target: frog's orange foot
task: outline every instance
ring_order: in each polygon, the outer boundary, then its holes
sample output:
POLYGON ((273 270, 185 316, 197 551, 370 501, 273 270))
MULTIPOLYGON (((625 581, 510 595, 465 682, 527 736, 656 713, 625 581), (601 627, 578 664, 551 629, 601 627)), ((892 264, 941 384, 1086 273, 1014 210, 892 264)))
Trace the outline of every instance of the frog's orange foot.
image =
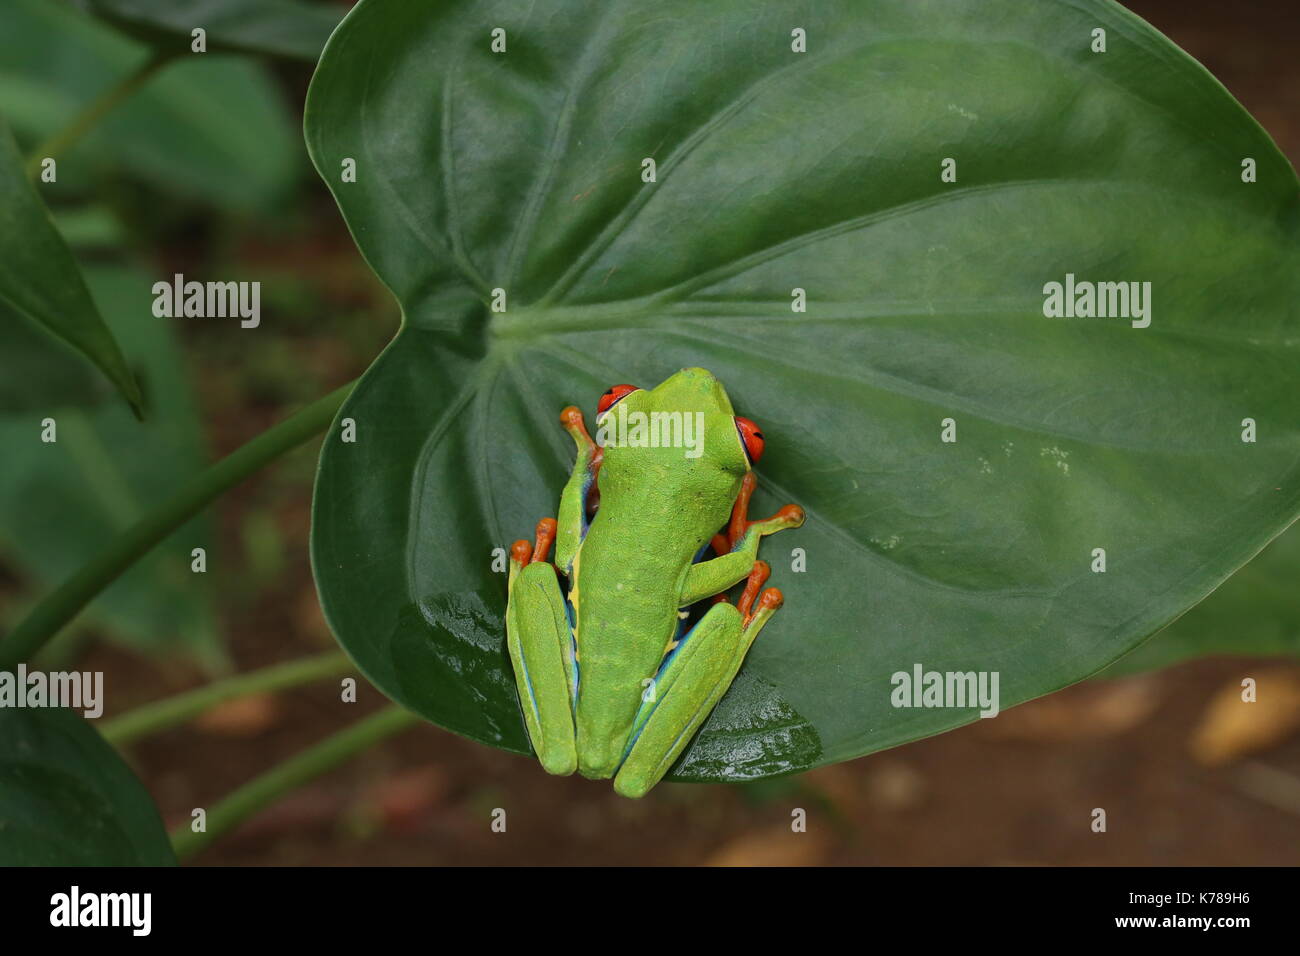
POLYGON ((510 551, 511 564, 521 568, 531 563, 547 560, 551 548, 555 540, 557 529, 556 519, 548 517, 540 520, 536 528, 535 544, 525 539, 516 540, 512 545, 510 551))
POLYGON ((574 440, 579 449, 579 456, 588 452, 591 456, 588 466, 590 473, 590 481, 584 504, 585 514, 589 521, 595 514, 599 506, 600 493, 597 482, 600 468, 603 461, 604 447, 596 445, 587 429, 582 411, 576 406, 571 405, 564 408, 560 414, 561 424, 574 440))
POLYGON ((536 534, 535 545, 531 560, 533 562, 542 562, 547 560, 551 548, 555 540, 557 529, 556 519, 549 517, 540 520, 536 528, 536 534))
POLYGON ((777 513, 762 523, 777 525, 783 528, 801 527, 806 521, 806 513, 801 506, 794 504, 788 504, 779 509, 777 513))
POLYGON ((733 507, 733 511, 727 531, 727 537, 730 548, 734 548, 743 537, 750 523, 748 519, 748 508, 757 483, 756 475, 751 469, 743 478, 741 488, 733 507))
POLYGON ((746 522, 745 530, 758 526, 763 534, 769 534, 777 531, 801 526, 806 521, 806 514, 803 508, 794 504, 788 504, 779 509, 775 514, 766 519, 746 522))
POLYGON ((737 608, 747 624, 752 617, 752 608, 760 590, 770 576, 771 569, 767 562, 758 559, 754 565, 748 577, 742 594, 737 604, 737 608))
POLYGON ((743 625, 746 629, 756 625, 761 628, 776 610, 780 608, 784 602, 783 594, 777 587, 766 589, 759 598, 756 605, 751 612, 745 615, 743 625))
POLYGON ((583 413, 577 406, 571 405, 564 408, 560 414, 560 421, 565 430, 576 438, 581 438, 585 444, 594 444, 587 430, 583 413))

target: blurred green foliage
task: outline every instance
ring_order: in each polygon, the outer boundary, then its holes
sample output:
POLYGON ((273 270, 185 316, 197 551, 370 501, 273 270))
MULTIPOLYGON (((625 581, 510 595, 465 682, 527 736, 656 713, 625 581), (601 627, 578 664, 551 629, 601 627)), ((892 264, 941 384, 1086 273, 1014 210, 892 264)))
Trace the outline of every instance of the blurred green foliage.
MULTIPOLYGON (((212 53, 186 55, 165 67, 59 160, 59 180, 43 189, 48 201, 97 194, 105 177, 122 173, 170 192, 238 211, 268 211, 267 206, 285 201, 293 184, 303 176, 307 166, 296 123, 279 88, 261 63, 212 53)), ((45 0, 6 0, 0 7, 0 113, 6 116, 19 138, 29 149, 63 128, 89 103, 151 58, 150 48, 67 6, 45 0)))
POLYGON ((198 27, 205 29, 207 49, 285 56, 314 62, 346 8, 334 3, 315 4, 298 0, 77 0, 81 7, 162 50, 182 51, 190 49, 193 30, 198 27))
MULTIPOLYGON (((106 319, 129 357, 145 390, 146 421, 139 423, 119 401, 86 408, 51 405, 42 411, 0 415, 0 447, 6 448, 6 467, 0 470, 0 552, 26 581, 28 595, 34 598, 58 585, 108 542, 205 465, 207 457, 187 364, 171 327, 151 314, 151 281, 145 273, 120 267, 94 266, 86 270, 87 279, 106 319), (41 442, 39 422, 47 415, 56 421, 57 442, 41 442)), ((226 660, 216 623, 209 575, 191 573, 191 550, 204 547, 211 563, 212 536, 209 517, 191 521, 122 575, 89 608, 82 619, 122 645, 165 656, 185 654, 211 670, 225 669, 226 660)), ((25 369, 34 376, 60 365, 54 355, 42 356, 32 352, 25 357, 25 369)))
MULTIPOLYGON (((77 401, 87 398, 79 382, 74 386, 67 374, 69 353, 76 352, 99 368, 138 413, 141 395, 118 346, 95 306, 66 243, 56 229, 42 201, 29 180, 23 159, 7 126, 0 117, 0 305, 13 315, 0 331, 0 339, 14 364, 33 353, 43 351, 42 337, 48 335, 66 351, 60 358, 55 380, 74 387, 79 394, 70 398, 77 401)), ((61 392, 52 391, 30 363, 22 363, 0 387, 0 409, 27 408, 37 394, 48 400, 66 400, 61 392)))

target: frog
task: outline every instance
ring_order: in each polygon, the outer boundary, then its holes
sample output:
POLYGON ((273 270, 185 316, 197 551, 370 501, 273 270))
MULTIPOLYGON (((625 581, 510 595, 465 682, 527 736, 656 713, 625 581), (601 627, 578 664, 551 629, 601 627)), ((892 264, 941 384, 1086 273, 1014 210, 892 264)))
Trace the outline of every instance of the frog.
POLYGON ((510 547, 506 617, 506 643, 529 741, 545 772, 613 781, 615 792, 634 799, 646 795, 673 766, 734 681, 754 641, 785 601, 779 588, 764 588, 772 568, 757 556, 762 538, 804 524, 805 509, 791 503, 763 520, 749 520, 748 507, 758 482, 753 468, 765 452, 766 438, 756 422, 736 414, 723 383, 705 368, 683 368, 650 390, 624 384, 608 389, 598 400, 594 439, 578 406, 564 407, 559 420, 576 445, 576 459, 554 516, 538 521, 533 540, 519 539, 510 547), (732 605, 727 592, 743 580, 743 591, 732 605))

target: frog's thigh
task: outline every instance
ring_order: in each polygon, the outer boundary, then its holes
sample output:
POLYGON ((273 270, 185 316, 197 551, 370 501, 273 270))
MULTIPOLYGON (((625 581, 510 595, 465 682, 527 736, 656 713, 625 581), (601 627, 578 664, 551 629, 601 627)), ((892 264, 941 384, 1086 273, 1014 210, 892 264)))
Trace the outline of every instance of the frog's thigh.
POLYGON ((615 780, 615 791, 630 797, 642 797, 662 778, 729 687, 740 667, 753 635, 745 632, 740 613, 731 604, 721 603, 713 606, 691 631, 657 676, 650 699, 643 703, 634 725, 635 740, 615 780))
POLYGON ((511 587, 507 611, 507 641, 525 721, 533 747, 545 771, 564 776, 573 773, 577 764, 574 723, 571 704, 573 684, 573 641, 566 608, 554 567, 544 561, 536 561, 521 568, 511 587))

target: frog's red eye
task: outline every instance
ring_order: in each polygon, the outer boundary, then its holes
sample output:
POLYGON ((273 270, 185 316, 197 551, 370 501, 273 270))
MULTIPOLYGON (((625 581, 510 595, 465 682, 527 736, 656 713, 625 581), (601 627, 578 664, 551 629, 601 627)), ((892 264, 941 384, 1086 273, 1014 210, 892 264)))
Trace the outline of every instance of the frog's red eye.
POLYGON ((765 440, 763 434, 755 422, 747 418, 736 416, 735 422, 746 452, 751 463, 756 463, 762 456, 765 446, 765 440))
POLYGON ((635 385, 621 384, 610 387, 599 399, 597 414, 602 415, 618 402, 632 392, 639 390, 635 385))

